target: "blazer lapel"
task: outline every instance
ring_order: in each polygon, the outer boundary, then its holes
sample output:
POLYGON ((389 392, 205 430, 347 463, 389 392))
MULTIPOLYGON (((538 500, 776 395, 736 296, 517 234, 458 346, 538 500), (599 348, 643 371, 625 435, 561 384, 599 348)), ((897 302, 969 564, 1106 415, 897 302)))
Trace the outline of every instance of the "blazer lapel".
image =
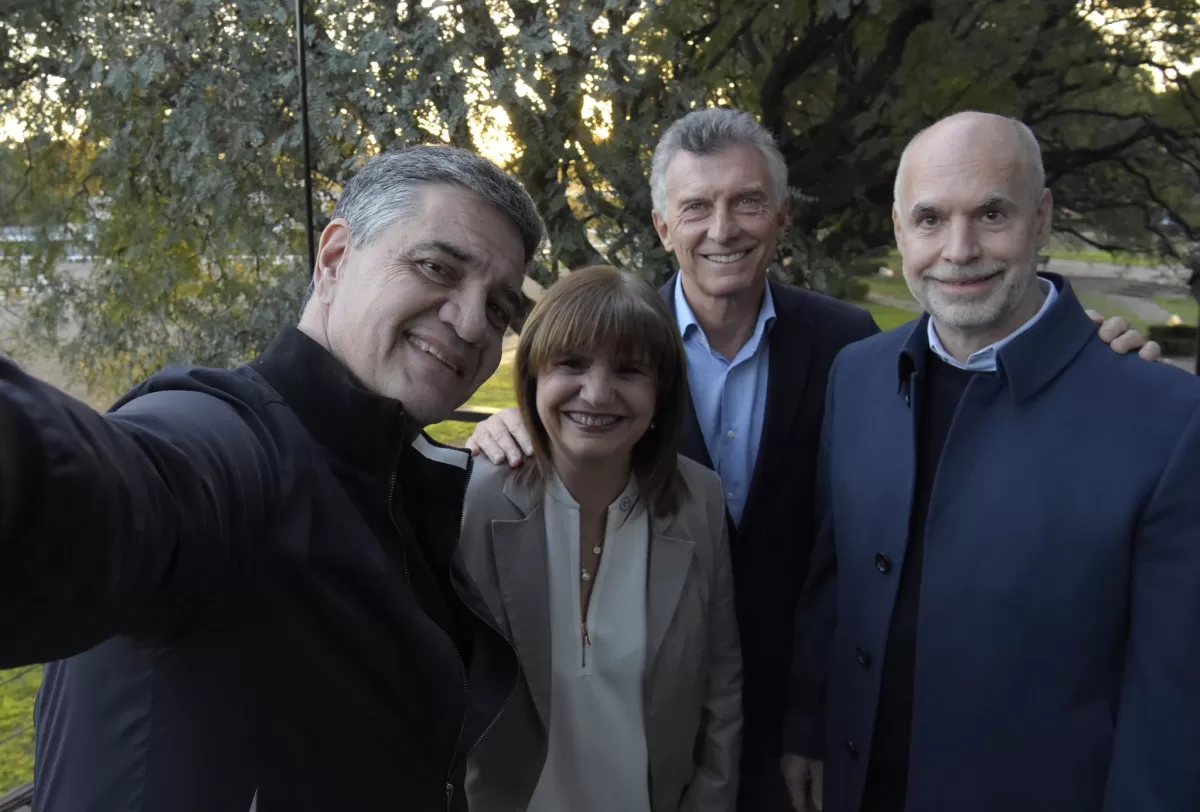
POLYGON ((510 633, 518 653, 532 698, 543 725, 547 725, 550 700, 550 657, 551 645, 545 521, 542 506, 531 506, 528 496, 515 487, 510 477, 504 489, 509 499, 527 515, 521 520, 492 520, 492 551, 510 633))
POLYGON ((770 353, 768 368, 767 400, 761 437, 750 488, 743 512, 742 526, 738 535, 744 535, 746 526, 753 521, 756 503, 770 490, 777 455, 789 446, 784 440, 797 416, 808 381, 807 377, 812 355, 811 323, 803 312, 789 305, 772 282, 777 317, 768 336, 770 353))
POLYGON ((650 544, 647 593, 647 675, 651 675, 660 648, 676 612, 691 565, 695 543, 690 539, 672 535, 673 527, 670 521, 655 521, 650 544))
MULTIPOLYGON (((694 405, 689 392, 686 404, 686 412, 680 450, 682 454, 710 469, 714 469, 701 428, 695 413, 694 405)), ((678 273, 674 273, 659 291, 677 324, 678 318, 675 306, 675 287, 677 283, 678 273)))

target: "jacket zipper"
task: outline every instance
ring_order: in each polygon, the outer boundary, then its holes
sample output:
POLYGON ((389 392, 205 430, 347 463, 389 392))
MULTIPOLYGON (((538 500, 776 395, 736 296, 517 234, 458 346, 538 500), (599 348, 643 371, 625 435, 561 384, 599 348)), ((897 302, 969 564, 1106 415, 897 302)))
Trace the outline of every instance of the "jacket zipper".
MULTIPOLYGON (((513 653, 517 663, 517 677, 500 708, 492 718, 487 726, 471 745, 463 756, 465 761, 495 726, 508 706, 519 682, 522 667, 519 653, 507 636, 500 632, 490 620, 482 616, 462 595, 453 577, 453 555, 452 558, 450 580, 452 587, 462 603, 478 620, 497 634, 505 643, 513 653)), ((459 531, 456 543, 461 539, 465 526, 466 498, 474 467, 473 458, 468 460, 466 482, 464 486, 459 531)), ((465 703, 463 720, 459 735, 460 740, 467 718, 469 699, 469 691, 465 665, 463 671, 465 703)), ((452 775, 457 764, 452 762, 446 786, 448 810, 453 792, 452 775)))

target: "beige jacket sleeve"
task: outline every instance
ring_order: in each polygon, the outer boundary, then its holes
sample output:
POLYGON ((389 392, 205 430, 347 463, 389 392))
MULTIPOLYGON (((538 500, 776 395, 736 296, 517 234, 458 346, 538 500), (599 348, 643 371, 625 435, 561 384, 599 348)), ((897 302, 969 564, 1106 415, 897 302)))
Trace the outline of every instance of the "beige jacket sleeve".
POLYGON ((708 655, 707 687, 700 733, 695 750, 695 772, 681 804, 681 812, 731 812, 735 809, 738 786, 743 727, 742 692, 742 660, 735 608, 728 533, 724 502, 718 492, 719 512, 709 526, 720 529, 713 555, 713 581, 707 621, 708 655))

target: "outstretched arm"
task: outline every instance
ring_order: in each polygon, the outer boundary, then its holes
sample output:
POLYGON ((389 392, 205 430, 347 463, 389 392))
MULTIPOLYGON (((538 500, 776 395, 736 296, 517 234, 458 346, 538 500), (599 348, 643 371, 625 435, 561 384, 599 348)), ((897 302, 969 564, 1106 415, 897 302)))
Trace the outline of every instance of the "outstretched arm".
POLYGON ((248 408, 215 392, 169 391, 136 397, 117 412, 104 417, 0 357, 0 668, 66 657, 86 649, 112 635, 162 627, 205 595, 220 590, 248 561, 254 542, 264 537, 278 464, 271 439, 248 408))

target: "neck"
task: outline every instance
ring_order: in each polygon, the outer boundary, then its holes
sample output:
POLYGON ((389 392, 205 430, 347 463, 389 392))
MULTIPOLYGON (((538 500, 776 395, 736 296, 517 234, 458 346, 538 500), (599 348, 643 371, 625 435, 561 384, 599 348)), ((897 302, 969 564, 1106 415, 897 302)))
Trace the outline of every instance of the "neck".
POLYGON ((584 512, 606 511, 627 486, 631 472, 630 461, 628 457, 611 460, 570 460, 564 455, 554 454, 554 468, 562 483, 584 512))
POLYGON ((706 295, 695 287, 686 274, 681 274, 683 293, 706 337, 709 345, 731 362, 754 334, 766 290, 766 280, 764 276, 761 284, 743 292, 717 297, 706 295))
POLYGON ((946 326, 934 319, 934 327, 944 348, 959 362, 965 364, 973 354, 1008 337, 1036 316, 1047 296, 1039 280, 1035 278, 1016 307, 1003 319, 995 324, 976 330, 964 330, 946 326))

